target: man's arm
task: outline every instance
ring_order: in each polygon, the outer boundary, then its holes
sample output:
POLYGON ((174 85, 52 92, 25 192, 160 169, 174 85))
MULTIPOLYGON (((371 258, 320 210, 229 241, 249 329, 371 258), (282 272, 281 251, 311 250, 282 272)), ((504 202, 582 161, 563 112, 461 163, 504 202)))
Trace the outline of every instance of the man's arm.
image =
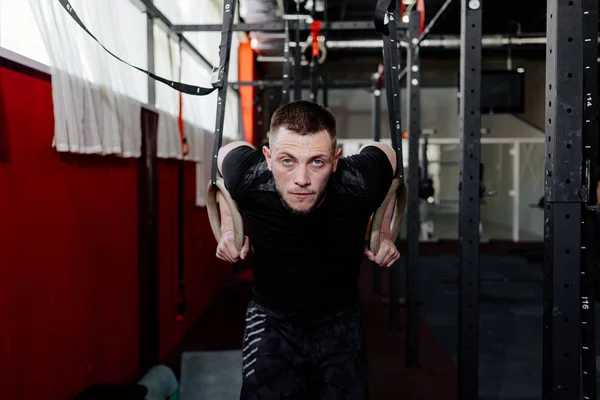
MULTIPOLYGON (((233 224, 231 214, 228 208, 225 200, 220 190, 217 194, 217 201, 218 201, 221 218, 221 230, 222 234, 228 231, 233 231, 233 224)), ((219 173, 223 174, 222 168, 225 157, 233 150, 242 146, 247 146, 253 148, 255 148, 245 141, 234 141, 221 147, 218 153, 217 162, 219 173)))
MULTIPOLYGON (((396 153, 394 149, 390 146, 379 142, 371 142, 362 146, 359 153, 364 149, 369 146, 373 146, 378 148, 385 152, 392 167, 393 174, 395 175, 397 163, 396 153)), ((382 220, 381 234, 385 237, 389 238, 390 234, 390 226, 396 201, 396 199, 390 202, 385 212, 383 222, 382 220)))
MULTIPOLYGON (((220 259, 233 263, 245 258, 249 251, 249 240, 245 236, 243 247, 238 251, 234 244, 234 228, 232 215, 223 195, 221 191, 217 191, 217 200, 219 207, 221 227, 221 239, 217 247, 216 256, 220 259)), ((249 143, 242 141, 235 141, 221 147, 217 157, 217 165, 218 169, 225 181, 226 186, 229 177, 230 184, 237 181, 239 172, 236 168, 243 168, 244 160, 228 160, 229 165, 225 174, 223 174, 223 164, 228 154, 235 149, 245 146, 255 149, 249 143)), ((228 187, 229 191, 234 188, 228 187)))
POLYGON ((361 147, 359 151, 360 154, 366 147, 371 146, 376 147, 384 151, 388 158, 392 167, 393 174, 395 174, 397 164, 396 153, 394 149, 390 146, 379 142, 369 142, 361 147))
MULTIPOLYGON (((369 259, 378 265, 390 267, 400 256, 398 251, 392 240, 390 227, 395 207, 398 198, 395 196, 386 209, 380 230, 380 246, 377 254, 373 254, 367 247, 365 253, 369 259)), ((396 152, 392 147, 378 142, 372 142, 363 146, 359 151, 359 153, 368 147, 377 147, 385 153, 390 164, 393 176, 395 176, 397 163, 396 152)), ((381 185, 385 181, 379 181, 381 185)), ((382 188, 376 190, 382 190, 382 188)))
POLYGON ((250 147, 254 149, 254 146, 253 146, 247 142, 243 141, 234 141, 221 147, 218 153, 217 162, 218 170, 222 175, 222 167, 223 161, 229 152, 241 146, 246 146, 250 147))

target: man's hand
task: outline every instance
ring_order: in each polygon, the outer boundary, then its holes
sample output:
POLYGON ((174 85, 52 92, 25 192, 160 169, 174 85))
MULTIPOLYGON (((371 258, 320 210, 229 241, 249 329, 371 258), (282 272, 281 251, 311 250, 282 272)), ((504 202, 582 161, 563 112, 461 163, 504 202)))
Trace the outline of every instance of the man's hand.
POLYGON ((380 266, 390 267, 400 256, 399 252, 391 239, 387 235, 383 237, 382 236, 378 252, 375 256, 367 247, 364 252, 370 260, 380 266))
POLYGON ((240 252, 236 249, 234 242, 234 236, 233 231, 229 230, 222 233, 221 239, 218 244, 216 254, 217 258, 226 261, 230 263, 235 263, 241 259, 245 259, 250 249, 250 246, 248 236, 244 236, 244 243, 242 248, 240 252))

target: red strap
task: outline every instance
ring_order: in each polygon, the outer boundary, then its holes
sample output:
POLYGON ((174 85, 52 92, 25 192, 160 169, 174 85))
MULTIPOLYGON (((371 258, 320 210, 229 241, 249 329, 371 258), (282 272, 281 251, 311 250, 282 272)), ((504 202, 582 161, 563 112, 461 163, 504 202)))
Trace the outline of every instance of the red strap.
POLYGON ((417 0, 417 9, 420 13, 420 33, 421 35, 424 31, 425 25, 425 5, 424 0, 417 0))
POLYGON ((319 48, 318 37, 320 33, 322 26, 322 21, 313 21, 311 24, 312 47, 312 55, 315 56, 319 56, 319 48))

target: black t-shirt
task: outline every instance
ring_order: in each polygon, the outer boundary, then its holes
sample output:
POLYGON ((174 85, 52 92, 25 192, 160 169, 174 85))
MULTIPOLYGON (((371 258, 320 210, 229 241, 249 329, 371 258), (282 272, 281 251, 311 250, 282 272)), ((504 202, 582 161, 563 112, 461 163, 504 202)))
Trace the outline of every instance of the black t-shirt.
POLYGON ((391 183, 393 170, 386 153, 374 146, 367 146, 360 154, 340 158, 337 169, 328 182, 327 193, 322 203, 308 214, 295 215, 285 207, 275 189, 273 174, 268 169, 263 153, 248 146, 241 146, 231 151, 223 160, 222 175, 226 186, 244 218, 253 253, 252 264, 254 281, 253 294, 259 302, 288 314, 304 315, 338 310, 358 300, 358 278, 364 250, 365 236, 369 218, 384 199, 391 183))

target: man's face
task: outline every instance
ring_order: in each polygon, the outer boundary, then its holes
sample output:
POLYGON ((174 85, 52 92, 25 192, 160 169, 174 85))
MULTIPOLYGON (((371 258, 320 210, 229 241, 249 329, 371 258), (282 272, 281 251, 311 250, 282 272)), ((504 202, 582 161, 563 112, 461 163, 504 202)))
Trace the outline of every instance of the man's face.
POLYGON ((341 152, 341 148, 334 152, 333 143, 327 131, 321 131, 315 134, 303 135, 296 134, 281 127, 275 134, 271 148, 263 147, 263 151, 269 168, 273 174, 277 190, 285 205, 296 214, 306 214, 318 206, 323 197, 330 176, 336 169, 341 152))

